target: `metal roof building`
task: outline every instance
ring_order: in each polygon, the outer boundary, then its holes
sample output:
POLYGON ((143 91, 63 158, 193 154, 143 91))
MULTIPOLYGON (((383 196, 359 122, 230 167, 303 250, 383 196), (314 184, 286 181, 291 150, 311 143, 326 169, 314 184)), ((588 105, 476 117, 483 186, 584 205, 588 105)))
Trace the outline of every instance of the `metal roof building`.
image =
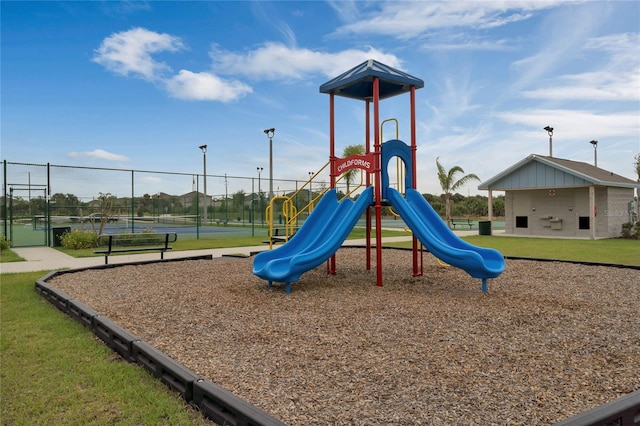
POLYGON ((505 191, 505 233, 516 235, 572 237, 580 238, 608 238, 620 236, 623 223, 633 220, 637 207, 634 201, 634 189, 640 188, 640 183, 587 163, 533 154, 479 185, 477 189, 488 190, 490 201, 492 197, 492 191, 505 191))

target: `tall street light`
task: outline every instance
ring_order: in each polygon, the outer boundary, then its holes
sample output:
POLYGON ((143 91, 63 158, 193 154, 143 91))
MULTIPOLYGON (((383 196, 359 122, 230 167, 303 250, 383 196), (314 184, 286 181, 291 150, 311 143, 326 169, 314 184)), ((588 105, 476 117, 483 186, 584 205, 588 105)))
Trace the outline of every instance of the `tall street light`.
POLYGON ((590 144, 592 144, 594 148, 594 166, 597 167, 597 149, 598 141, 596 140, 592 140, 591 139, 590 144))
POLYGON ((269 198, 270 200, 273 196, 273 153, 272 140, 275 132, 275 128, 271 128, 269 129, 265 129, 264 132, 269 139, 269 198))
POLYGON ((225 178, 225 222, 228 221, 228 187, 227 174, 226 172, 224 176, 225 178))
POLYGON ((258 203, 260 211, 261 218, 262 222, 264 220, 262 203, 261 188, 261 173, 264 169, 261 167, 257 167, 258 177, 258 181, 259 185, 258 186, 258 203))
POLYGON ((549 156, 552 157, 553 157, 552 150, 552 145, 553 127, 549 126, 547 126, 543 129, 546 130, 549 136, 549 156))
POLYGON ((203 170, 204 189, 203 210, 203 218, 205 225, 207 221, 207 195, 206 178, 207 174, 206 169, 206 160, 207 144, 199 146, 199 149, 201 149, 203 153, 203 170))

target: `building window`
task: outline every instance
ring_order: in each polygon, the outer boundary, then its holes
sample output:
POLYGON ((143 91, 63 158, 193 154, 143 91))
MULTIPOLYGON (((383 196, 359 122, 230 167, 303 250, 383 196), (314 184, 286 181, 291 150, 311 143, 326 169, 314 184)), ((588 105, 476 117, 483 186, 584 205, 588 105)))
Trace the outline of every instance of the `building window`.
POLYGON ((516 216, 516 219, 515 224, 516 228, 528 228, 528 217, 526 216, 516 216))
POLYGON ((578 225, 580 230, 586 230, 590 229, 590 217, 580 216, 578 225))

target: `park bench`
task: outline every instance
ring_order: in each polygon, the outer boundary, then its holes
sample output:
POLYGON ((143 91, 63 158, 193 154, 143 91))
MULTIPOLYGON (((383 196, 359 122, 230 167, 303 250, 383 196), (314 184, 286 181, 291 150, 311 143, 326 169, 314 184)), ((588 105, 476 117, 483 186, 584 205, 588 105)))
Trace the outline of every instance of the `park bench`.
POLYGON ((168 244, 177 241, 177 233, 161 233, 157 234, 151 233, 133 233, 131 234, 105 234, 98 237, 99 247, 105 247, 93 252, 97 254, 104 254, 105 258, 105 264, 108 264, 108 256, 115 253, 154 251, 159 251, 161 254, 161 259, 164 259, 164 252, 173 249, 168 244))
POLYGON ((263 243, 269 243, 276 244, 279 242, 287 242, 286 230, 283 228, 274 228, 273 231, 273 235, 270 236, 270 241, 263 241, 263 243))
POLYGON ((464 226, 468 226, 470 230, 471 229, 473 224, 471 220, 467 218, 459 218, 455 219, 451 219, 451 225, 455 230, 457 225, 464 226))
POLYGON ((270 241, 263 241, 263 243, 267 243, 271 242, 272 244, 276 244, 279 242, 285 243, 286 242, 297 232, 297 229, 294 229, 293 234, 289 236, 286 235, 286 229, 284 228, 274 228, 273 231, 273 235, 270 237, 270 241))

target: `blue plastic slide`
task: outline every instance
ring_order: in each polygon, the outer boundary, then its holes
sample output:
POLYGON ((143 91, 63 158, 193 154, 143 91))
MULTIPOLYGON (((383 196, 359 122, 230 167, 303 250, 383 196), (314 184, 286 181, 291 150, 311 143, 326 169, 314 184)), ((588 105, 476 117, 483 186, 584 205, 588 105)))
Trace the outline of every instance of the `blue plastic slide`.
POLYGON ((389 187, 387 191, 387 196, 390 203, 420 241, 430 252, 443 261, 451 265, 462 269, 475 278, 481 278, 483 283, 482 290, 486 293, 486 279, 498 277, 504 270, 505 264, 503 255, 496 250, 474 246, 461 239, 454 233, 450 229, 420 193, 414 189, 407 189, 405 198, 396 190, 389 187))
POLYGON ((368 187, 358 198, 355 202, 349 199, 338 201, 336 190, 332 189, 326 193, 295 235, 284 245, 276 249, 259 253, 255 257, 253 265, 253 273, 260 278, 273 282, 283 282, 287 284, 285 291, 290 292, 290 283, 298 281, 303 273, 316 267, 328 259, 337 251, 372 201, 373 195, 373 187, 368 187))

